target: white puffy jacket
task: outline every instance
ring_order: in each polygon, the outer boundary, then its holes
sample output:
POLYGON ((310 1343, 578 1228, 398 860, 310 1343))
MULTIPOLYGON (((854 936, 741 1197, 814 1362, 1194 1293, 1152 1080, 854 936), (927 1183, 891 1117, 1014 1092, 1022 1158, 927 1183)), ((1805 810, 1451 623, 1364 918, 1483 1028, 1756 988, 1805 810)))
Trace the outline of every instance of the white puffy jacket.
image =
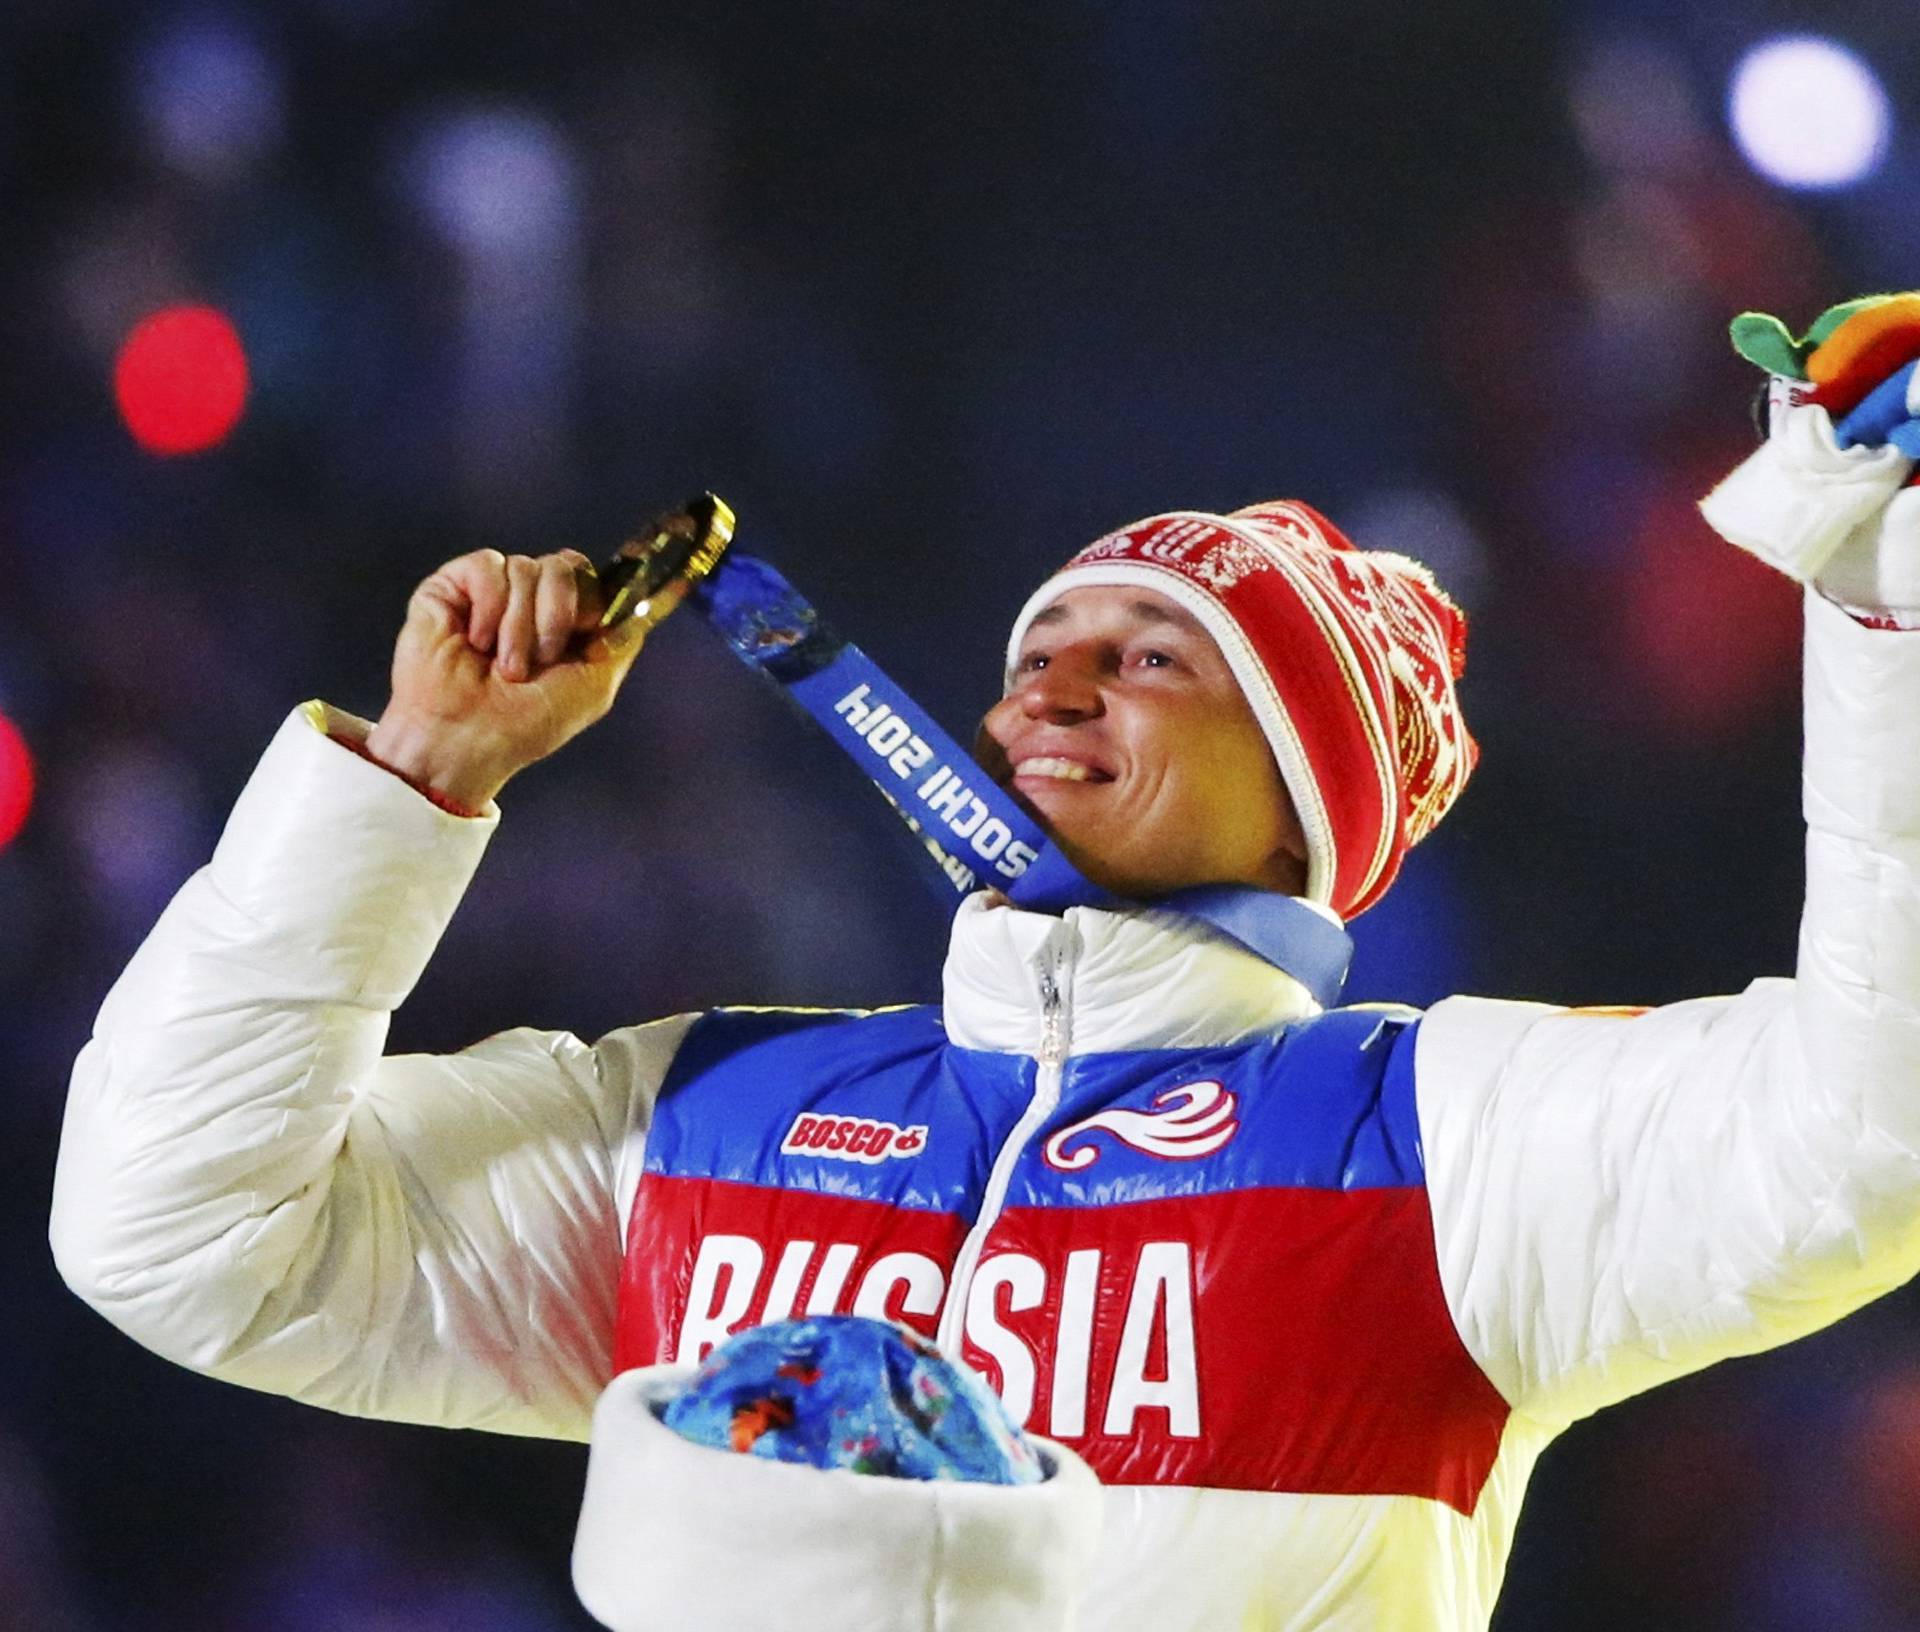
MULTIPOLYGON (((1492 1432, 1472 1490, 1233 1487, 1107 1480, 1090 1565, 1073 1560, 1071 1538, 1093 1496, 1003 1523, 989 1493, 958 1529, 918 1528, 922 1557, 865 1525, 818 1524, 808 1581, 878 1572, 853 1621, 769 1588, 756 1623, 767 1627, 1060 1625, 1058 1604, 969 1615, 969 1595, 1050 1563, 1072 1572, 1084 1631, 1476 1627, 1492 1612, 1522 1493, 1535 1458, 1560 1428, 1660 1381, 1816 1330, 1920 1270, 1920 634, 1868 629, 1808 596, 1806 808, 1808 892, 1796 977, 1635 1015, 1450 998, 1407 1028, 1417 1149, 1401 1153, 1450 1333, 1483 1385, 1473 1432, 1492 1432)), ((383 1057, 388 1015, 408 995, 478 864, 496 820, 444 813, 325 736, 365 728, 315 704, 291 718, 267 751, 209 864, 175 899, 104 1005, 77 1065, 55 1189, 53 1243, 62 1274, 97 1310, 160 1355, 231 1381, 355 1414, 580 1439, 608 1382, 647 1183, 694 1183, 662 1170, 647 1147, 691 1016, 615 1031, 591 1045, 565 1033, 507 1032, 451 1057, 383 1057)), ((1187 921, 1076 909, 1057 920, 971 902, 955 924, 943 1022, 951 1045, 987 1055, 1205 1058, 1260 1048, 1314 1014, 1291 980, 1187 921)), ((1066 1331, 1079 1255, 1036 1271, 1007 1270, 985 1298, 969 1294, 998 1262, 986 1219, 942 1262, 948 1330, 1039 1413, 1043 1431, 1084 1417, 1064 1351, 1022 1350, 1023 1273, 1066 1331)), ((1017 1144, 1085 1204, 1121 1200, 1127 1174, 1148 1172, 1155 1115, 1192 1130, 1218 1094, 1079 1119, 1081 1145, 1108 1153, 1083 1175, 1042 1097, 1073 1078, 1031 1069, 981 1207, 1010 1207, 1017 1144)), ((1205 1303, 1208 1275, 1156 1258, 1122 1427, 1181 1442, 1176 1292, 1205 1303)), ((1319 1464, 1366 1463, 1371 1405, 1354 1406, 1319 1464)), ((1260 1105, 1223 1070, 1238 1119, 1284 1143, 1289 1107, 1260 1105)), ((696 1585, 656 1623, 698 1627, 696 1585)), ((843 1163, 835 1172, 904 1171, 907 1163, 843 1163)), ((1392 1349, 1393 1332, 1357 1333, 1369 1352, 1392 1349)), ((1325 1309, 1294 1312, 1338 1340, 1325 1309)))

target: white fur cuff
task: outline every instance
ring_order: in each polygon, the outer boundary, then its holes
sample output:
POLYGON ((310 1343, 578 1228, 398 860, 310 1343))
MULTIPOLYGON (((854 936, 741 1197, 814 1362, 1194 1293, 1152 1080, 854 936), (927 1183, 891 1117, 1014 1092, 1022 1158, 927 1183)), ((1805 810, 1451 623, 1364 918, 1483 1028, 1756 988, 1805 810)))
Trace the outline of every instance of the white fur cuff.
POLYGON ((794 1465, 720 1451, 685 1440, 659 1420, 653 1410, 690 1379, 693 1368, 660 1366, 625 1372, 608 1386, 595 1409, 586 1491, 573 1554, 574 1585, 585 1607, 612 1632, 1068 1632, 1099 1534, 1101 1489, 1090 1469, 1066 1448, 1035 1438, 1050 1477, 1039 1485, 1005 1486, 900 1479, 794 1465))
POLYGON ((1804 583, 1816 576, 1854 530, 1875 513, 1897 491, 1910 472, 1912 463, 1894 447, 1839 449, 1826 409, 1810 405, 1782 409, 1771 438, 1701 501, 1701 510, 1717 534, 1804 583))

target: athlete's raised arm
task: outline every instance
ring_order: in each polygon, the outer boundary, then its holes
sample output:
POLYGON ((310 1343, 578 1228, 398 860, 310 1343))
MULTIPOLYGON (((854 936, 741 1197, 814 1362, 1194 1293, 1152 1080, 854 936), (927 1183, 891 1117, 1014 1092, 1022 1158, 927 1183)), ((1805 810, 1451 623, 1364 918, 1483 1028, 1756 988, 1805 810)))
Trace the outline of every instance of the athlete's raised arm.
POLYGON ((285 722, 242 795, 210 863, 188 880, 110 993, 76 1066, 56 1177, 52 1240, 62 1275, 101 1314, 162 1355, 220 1377, 358 1414, 579 1437, 609 1372, 623 1202, 630 1198, 652 1095, 686 1025, 675 1021, 613 1033, 592 1048, 566 1033, 507 1032, 453 1057, 382 1057, 390 1015, 412 989, 477 867, 499 816, 492 798, 516 771, 551 752, 605 712, 631 665, 638 641, 587 637, 599 609, 584 559, 570 552, 534 559, 481 551, 445 564, 415 590, 395 652, 391 701, 375 726, 311 702, 285 722))
POLYGON ((1447 1296, 1470 1349, 1513 1405, 1555 1425, 1726 1356, 1766 1349, 1825 1325, 1920 1272, 1920 487, 1906 486, 1920 405, 1911 363, 1881 389, 1777 403, 1770 442, 1707 501, 1708 518, 1729 538, 1807 582, 1804 777, 1807 889, 1794 978, 1758 980, 1739 996, 1683 1002, 1636 1015, 1453 999, 1426 1017, 1418 1057, 1422 1129, 1447 1296))

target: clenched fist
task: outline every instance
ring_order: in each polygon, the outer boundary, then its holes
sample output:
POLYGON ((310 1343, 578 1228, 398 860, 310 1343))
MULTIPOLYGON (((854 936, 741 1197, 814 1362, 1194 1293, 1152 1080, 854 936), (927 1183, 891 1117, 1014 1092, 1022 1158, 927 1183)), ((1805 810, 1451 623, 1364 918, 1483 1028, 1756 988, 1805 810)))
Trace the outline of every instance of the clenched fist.
POLYGON ((605 635, 594 634, 603 607, 592 565, 577 551, 565 550, 534 558, 486 549, 448 561, 417 587, 410 600, 393 660, 390 701, 366 742, 367 750, 385 765, 469 808, 479 809, 519 770, 549 755, 607 712, 639 649, 644 630, 628 623, 605 635))

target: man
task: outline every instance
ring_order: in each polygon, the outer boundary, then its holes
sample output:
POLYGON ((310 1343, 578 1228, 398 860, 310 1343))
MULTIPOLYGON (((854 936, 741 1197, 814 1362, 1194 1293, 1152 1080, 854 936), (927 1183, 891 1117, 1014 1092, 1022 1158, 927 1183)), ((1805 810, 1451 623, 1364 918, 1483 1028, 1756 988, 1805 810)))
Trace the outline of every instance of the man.
MULTIPOLYGON (((605 712, 635 655, 616 639, 573 649, 594 619, 579 556, 460 558, 416 591, 395 656, 392 703, 373 728, 313 703, 285 725, 241 799, 211 865, 186 885, 110 996, 77 1070, 57 1185, 53 1239, 63 1274, 100 1312, 158 1352, 219 1377, 365 1415, 578 1438, 615 1373, 699 1357, 734 1329, 806 1309, 903 1317, 986 1371, 1016 1418, 1078 1452, 1103 1482, 1092 1563, 1072 1555, 1087 1492, 982 1491, 960 1511, 925 1491, 794 1484, 792 1470, 663 1445, 644 1410, 602 1415, 633 1528, 622 1560, 603 1526, 581 1580, 615 1625, 1032 1627, 1135 1628, 1473 1628, 1487 1624, 1533 1460, 1570 1421, 1665 1379, 1814 1330, 1910 1277, 1920 1250, 1920 523, 1897 448, 1838 448, 1824 406, 1792 406, 1722 514, 1807 570, 1809 890, 1797 977, 1635 1015, 1454 997, 1429 1011, 1320 1009, 1297 980, 1201 922, 1160 908, 1029 913, 982 892, 957 917, 941 1008, 824 1015, 753 1011, 655 1021, 598 1040, 518 1030, 447 1058, 381 1057, 387 1016, 409 991, 480 859, 507 780, 605 712), (698 1538, 730 1523, 758 1537, 798 1503, 807 1544, 733 1572, 698 1538)), ((1084 550, 1023 611, 981 753, 1090 878, 1129 899, 1210 883, 1297 895, 1341 916, 1368 906, 1463 786, 1474 756, 1454 699, 1465 625, 1419 567, 1355 550, 1307 506, 1279 502, 1236 514, 1151 517, 1084 550)))

